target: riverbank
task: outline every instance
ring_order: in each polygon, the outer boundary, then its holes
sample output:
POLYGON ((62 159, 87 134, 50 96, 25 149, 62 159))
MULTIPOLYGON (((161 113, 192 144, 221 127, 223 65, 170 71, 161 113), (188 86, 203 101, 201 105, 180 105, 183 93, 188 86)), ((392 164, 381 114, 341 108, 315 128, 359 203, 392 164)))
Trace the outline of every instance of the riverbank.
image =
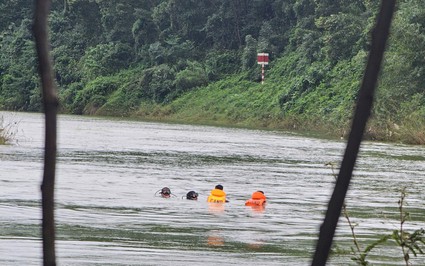
MULTIPOLYGON (((297 96, 297 100, 293 100, 291 89, 296 80, 292 78, 283 78, 279 81, 273 78, 263 84, 247 80, 243 74, 226 77, 227 78, 185 93, 176 98, 165 103, 157 103, 151 100, 142 100, 138 103, 131 106, 126 105, 129 101, 123 93, 88 113, 100 115, 129 116, 142 119, 198 124, 294 131, 322 136, 328 138, 347 138, 350 130, 356 95, 359 86, 351 76, 340 78, 334 78, 333 85, 328 88, 309 89, 309 93, 302 96, 297 96), (342 87, 346 92, 342 92, 342 87)), ((375 108, 363 138, 367 140, 420 145, 425 145, 425 121, 420 110, 422 105, 414 101, 404 103, 397 113, 382 112, 382 102, 378 94, 375 108)))
MULTIPOLYGON (((176 123, 221 126, 254 129, 277 130, 288 131, 300 133, 306 135, 330 139, 347 139, 351 128, 351 121, 347 120, 343 123, 335 124, 320 118, 311 119, 300 116, 280 117, 275 117, 271 114, 263 114, 262 117, 249 117, 238 119, 222 113, 211 113, 204 110, 194 107, 187 109, 174 109, 174 104, 169 105, 150 105, 150 108, 142 108, 136 112, 132 113, 130 117, 143 120, 169 122, 176 123)), ((364 134, 364 140, 373 141, 377 141, 415 145, 425 145, 425 126, 419 120, 413 121, 407 121, 401 125, 396 124, 389 121, 385 123, 371 118, 364 134)))
MULTIPOLYGON (((337 125, 319 118, 313 119, 309 119, 300 116, 282 117, 275 117, 271 114, 263 114, 262 117, 244 117, 239 119, 222 113, 212 113, 205 110, 201 110, 194 106, 188 109, 176 109, 174 104, 167 105, 151 104, 145 103, 139 110, 125 114, 125 116, 114 113, 99 113, 94 116, 125 117, 138 120, 160 122, 215 126, 254 129, 287 131, 294 132, 309 136, 330 139, 347 139, 349 134, 351 125, 349 120, 343 123, 337 125)), ((406 121, 402 126, 392 122, 383 123, 372 118, 370 121, 364 134, 364 140, 406 144, 415 145, 425 145, 425 127, 419 120, 413 121, 406 121)), ((1 119, 0 128, 0 144, 5 144, 13 139, 17 129, 11 123, 5 124, 1 119)))

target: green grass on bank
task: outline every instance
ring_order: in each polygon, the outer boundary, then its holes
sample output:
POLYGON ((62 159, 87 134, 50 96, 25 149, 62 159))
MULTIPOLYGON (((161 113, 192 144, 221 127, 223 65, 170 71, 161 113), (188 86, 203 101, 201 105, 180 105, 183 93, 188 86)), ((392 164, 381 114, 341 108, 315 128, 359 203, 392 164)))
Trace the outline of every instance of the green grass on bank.
MULTIPOLYGON (((157 83, 155 78, 171 75, 173 71, 165 66, 150 69, 136 68, 124 70, 114 75, 104 77, 100 76, 81 87, 71 87, 61 93, 64 106, 71 109, 62 111, 85 114, 119 116, 130 116, 143 119, 254 128, 261 128, 310 132, 333 138, 347 137, 367 56, 366 52, 361 52, 349 60, 342 60, 334 65, 326 62, 299 63, 306 59, 299 53, 291 52, 277 59, 266 68, 266 79, 263 85, 248 75, 253 71, 244 71, 238 74, 229 75, 207 85, 195 86, 202 77, 202 69, 196 68, 198 75, 191 75, 185 82, 192 87, 185 90, 169 91, 178 87, 171 83, 157 83)), ((375 108, 365 134, 365 139, 416 144, 425 144, 425 119, 424 97, 420 95, 400 102, 399 110, 390 112, 386 107, 384 95, 388 92, 383 81, 377 92, 375 108)), ((385 74, 382 80, 386 80, 385 74)))

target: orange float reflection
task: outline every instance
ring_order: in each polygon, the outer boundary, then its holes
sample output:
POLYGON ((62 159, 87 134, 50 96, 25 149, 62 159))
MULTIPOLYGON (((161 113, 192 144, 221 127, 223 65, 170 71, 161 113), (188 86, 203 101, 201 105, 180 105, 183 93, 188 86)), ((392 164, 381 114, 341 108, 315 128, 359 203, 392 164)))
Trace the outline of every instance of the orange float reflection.
POLYGON ((220 231, 218 230, 211 230, 213 231, 209 231, 209 234, 207 239, 207 243, 209 246, 213 246, 217 247, 224 246, 224 238, 220 235, 220 231))
POLYGON ((260 213, 263 213, 265 210, 265 206, 264 204, 262 205, 248 205, 252 210, 252 211, 260 213))
POLYGON ((210 235, 209 237, 208 235, 207 244, 210 246, 224 246, 224 238, 218 235, 210 235))
POLYGON ((208 203, 208 209, 210 213, 216 214, 220 214, 224 212, 225 208, 225 207, 224 203, 208 203))

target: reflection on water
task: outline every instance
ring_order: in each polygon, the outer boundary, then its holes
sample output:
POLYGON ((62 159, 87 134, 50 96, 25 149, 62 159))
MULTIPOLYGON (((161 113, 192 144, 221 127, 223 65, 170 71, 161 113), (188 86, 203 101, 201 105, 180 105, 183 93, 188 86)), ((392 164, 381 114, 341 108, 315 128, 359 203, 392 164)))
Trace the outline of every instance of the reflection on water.
POLYGON ((223 214, 225 210, 225 203, 214 203, 208 202, 208 209, 210 213, 215 214, 223 214))
POLYGON ((251 208, 251 209, 253 212, 262 213, 265 211, 265 205, 251 205, 246 207, 250 208, 251 208))
POLYGON ((211 230, 208 235, 207 242, 209 246, 224 246, 224 238, 225 237, 221 236, 221 232, 218 230, 211 230))
MULTIPOLYGON (((334 183, 332 172, 325 164, 329 162, 339 162, 345 147, 343 142, 316 139, 280 132, 141 122, 73 116, 60 116, 56 194, 57 246, 58 263, 64 265, 151 265, 164 264, 185 265, 189 263, 216 265, 218 257, 228 265, 309 265, 318 232, 334 183), (229 203, 211 205, 206 202, 210 191, 218 183, 225 185, 229 203), (267 194, 267 206, 260 208, 245 206, 245 202, 258 188, 267 194), (175 197, 165 198, 157 197, 156 192, 166 185, 175 197), (191 190, 198 192, 198 201, 185 200, 186 193, 191 190)), ((423 178, 425 156, 423 147, 364 142, 347 199, 348 210, 356 227, 360 243, 365 246, 378 236, 398 228, 398 187, 407 186, 407 208, 411 218, 405 225, 407 230, 422 228, 425 220, 423 208, 425 186, 423 178)), ((41 265, 40 221, 41 217, 39 188, 42 175, 43 145, 43 118, 41 114, 2 113, 5 119, 19 121, 18 139, 14 145, 0 146, 1 169, 0 180, 0 265, 41 265)), ((349 252, 352 245, 349 228, 342 218, 337 231, 335 245, 339 253, 332 257, 329 265, 345 265, 351 263, 349 252)), ((402 262, 399 249, 392 245, 388 245, 369 256, 374 265, 398 265, 402 262)), ((419 266, 422 258, 413 259, 414 264, 419 266)))

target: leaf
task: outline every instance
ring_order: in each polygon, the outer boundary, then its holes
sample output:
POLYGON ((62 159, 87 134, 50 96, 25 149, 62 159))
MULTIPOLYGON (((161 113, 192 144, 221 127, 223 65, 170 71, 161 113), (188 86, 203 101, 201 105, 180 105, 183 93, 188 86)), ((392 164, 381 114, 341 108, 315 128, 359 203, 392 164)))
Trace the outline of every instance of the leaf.
POLYGON ((393 234, 389 235, 387 235, 381 236, 381 238, 374 242, 370 244, 365 248, 364 253, 364 254, 368 254, 371 250, 379 244, 383 243, 385 242, 393 236, 393 234))

